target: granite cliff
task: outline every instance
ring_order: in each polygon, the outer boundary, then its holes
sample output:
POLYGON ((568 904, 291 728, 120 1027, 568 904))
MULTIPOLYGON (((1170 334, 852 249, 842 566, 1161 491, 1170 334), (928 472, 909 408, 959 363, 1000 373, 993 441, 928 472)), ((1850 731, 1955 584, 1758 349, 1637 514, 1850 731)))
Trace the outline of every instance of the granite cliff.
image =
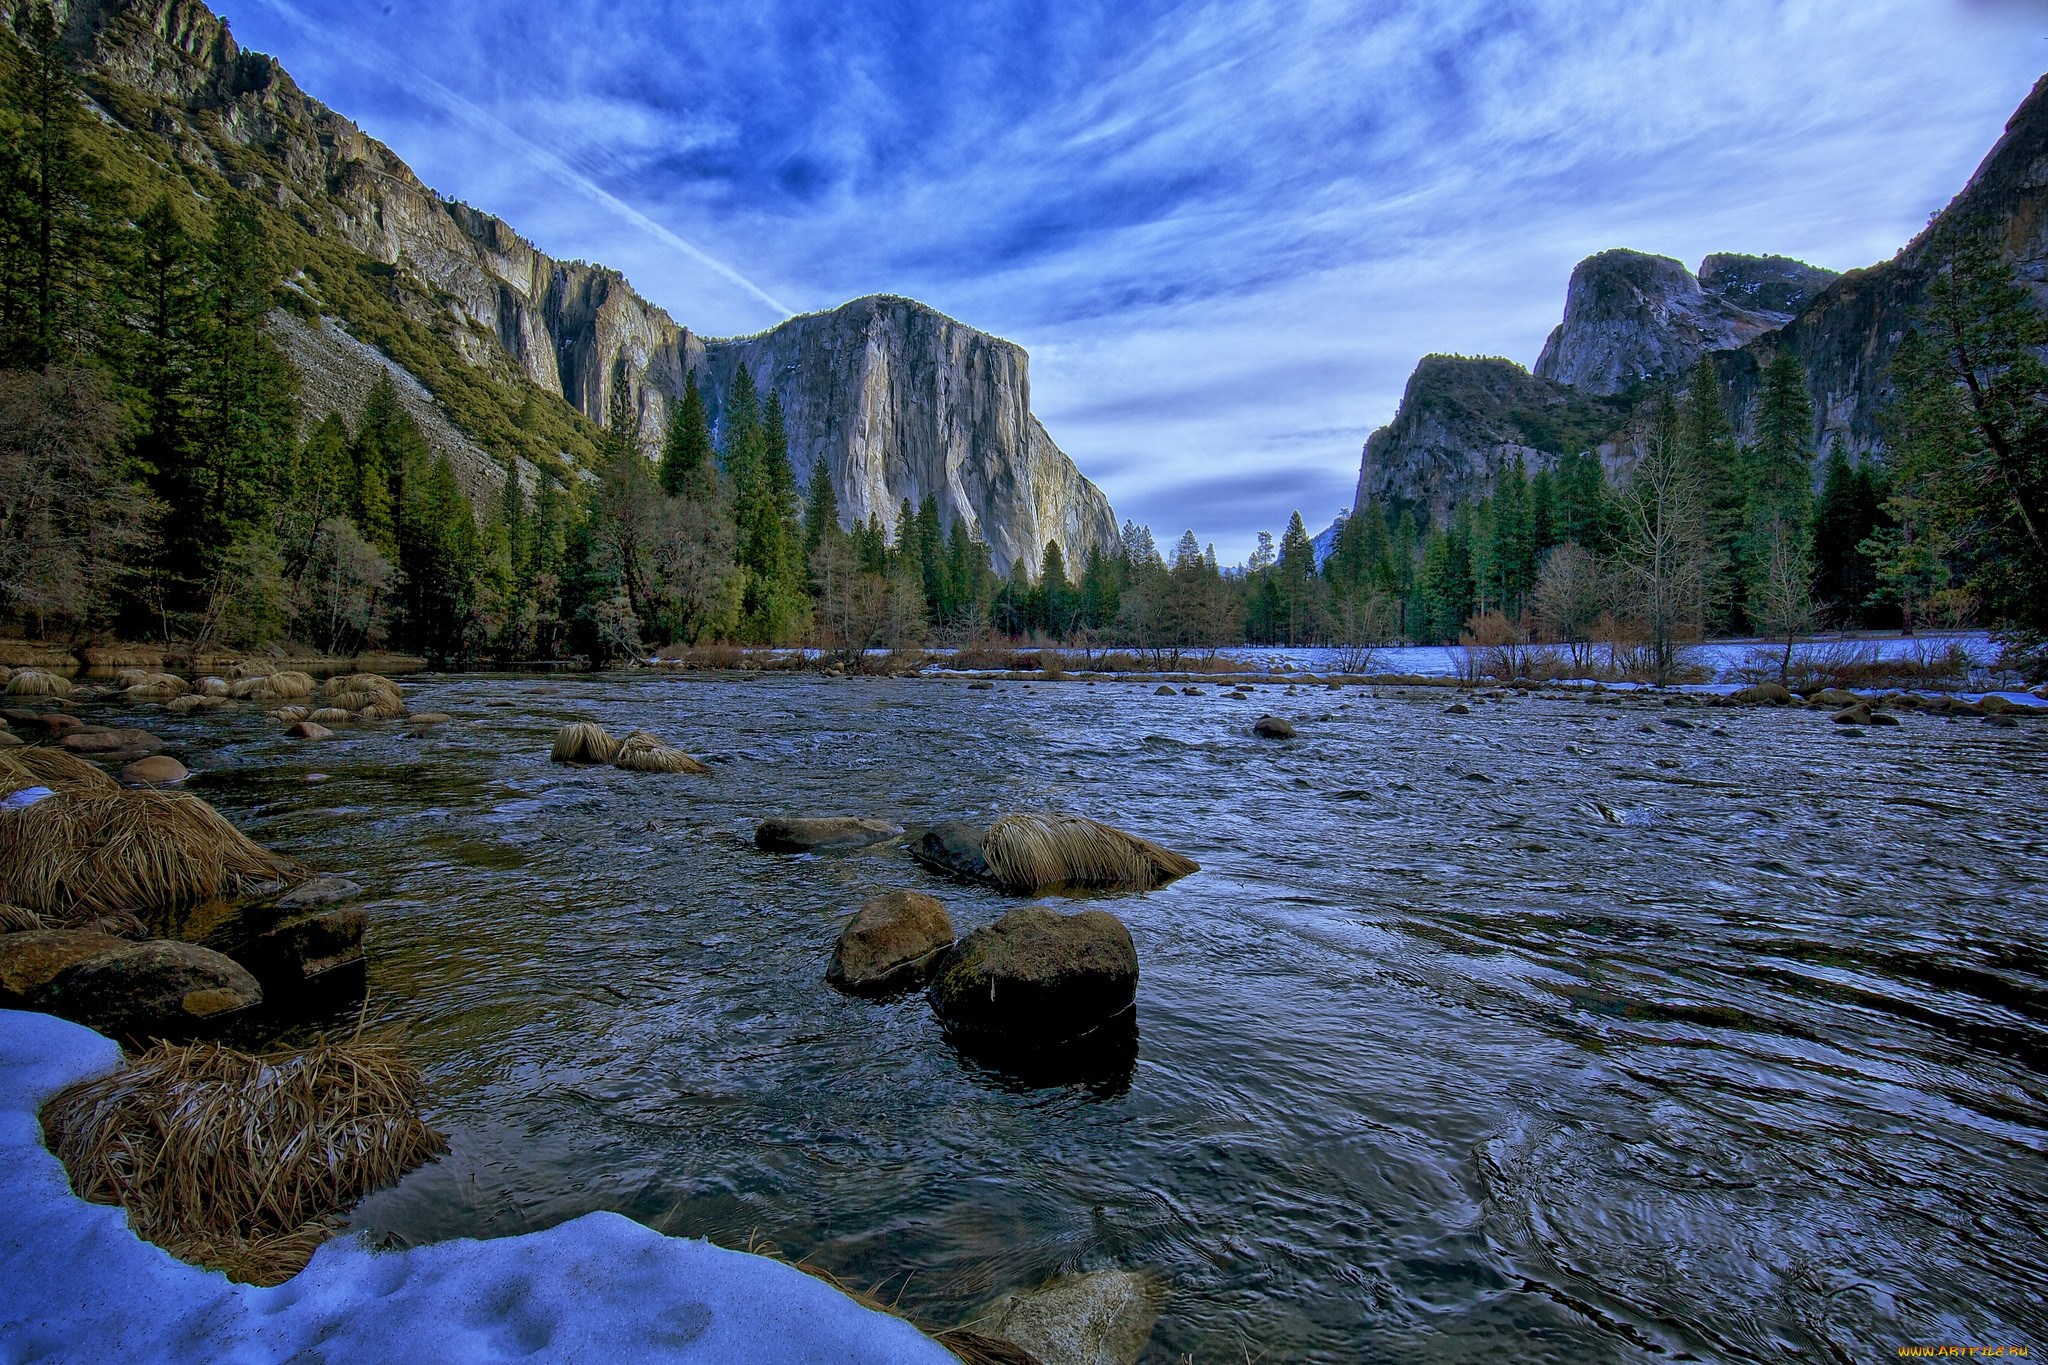
POLYGON ((905 300, 864 300, 745 339, 710 344, 638 294, 617 270, 550 257, 500 219, 434 192, 395 153, 301 89, 273 58, 239 48, 226 22, 197 0, 57 0, 56 9, 91 99, 149 160, 195 179, 221 179, 286 215, 326 256, 294 277, 300 317, 280 313, 276 326, 301 368, 327 366, 304 386, 309 420, 338 409, 351 416, 378 367, 395 362, 413 383, 399 386, 472 491, 497 480, 505 458, 547 461, 559 452, 536 444, 534 394, 568 409, 539 408, 560 451, 584 449, 622 381, 652 444, 692 369, 717 405, 740 357, 770 361, 788 413, 801 477, 812 454, 826 454, 849 518, 937 493, 947 524, 964 517, 981 530, 1003 564, 1019 556, 1035 571, 1045 540, 1058 539, 1071 560, 1116 539, 1108 503, 1031 418, 1024 352, 905 300))
MULTIPOLYGON (((1367 438, 1354 505, 1371 500, 1436 511, 1485 495, 1502 460, 1513 458, 1532 469, 1574 450, 1597 450, 1613 471, 1633 458, 1627 418, 1635 398, 1654 385, 1681 376, 1704 356, 1712 356, 1739 435, 1749 438, 1764 365, 1780 347, 1791 348, 1806 368, 1816 413, 1816 449, 1824 456, 1838 448, 1855 460, 1882 449, 1882 415, 1891 394, 1889 367, 1925 296, 1931 225, 1888 262, 1839 275, 1784 257, 1710 254, 1696 276, 1675 260, 1627 250, 1605 251, 1580 262, 1571 276, 1563 319, 1548 337, 1533 373, 1507 360, 1428 356, 1417 366, 1393 420, 1367 438)), ((1937 221, 1956 217, 1987 225, 2018 272, 2048 306, 2048 77, 2042 77, 2008 122, 2003 135, 1937 221)))

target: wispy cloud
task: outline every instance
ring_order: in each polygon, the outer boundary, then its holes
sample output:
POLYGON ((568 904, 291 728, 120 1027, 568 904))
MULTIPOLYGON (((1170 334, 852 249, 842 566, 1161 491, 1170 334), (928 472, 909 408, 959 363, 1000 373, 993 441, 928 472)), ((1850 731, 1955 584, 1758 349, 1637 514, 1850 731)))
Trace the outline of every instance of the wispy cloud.
POLYGON ((650 296, 701 332, 739 332, 867 292, 905 292, 1032 349, 1034 403, 1054 434, 1127 516, 1197 533, 1233 558, 1296 507, 1320 523, 1346 501, 1364 434, 1390 416, 1414 359, 1428 350, 1507 354, 1530 362, 1559 311, 1571 264, 1592 251, 1623 244, 1695 261, 1710 250, 1779 251, 1842 269, 1886 257, 1959 187, 2044 63, 2040 6, 1885 0, 1644 5, 1618 0, 1384 0, 1380 3, 914 0, 836 7, 782 0, 739 6, 684 0, 637 4, 221 0, 245 42, 277 53, 305 85, 393 145, 433 185, 500 214, 552 251, 617 264, 650 296))

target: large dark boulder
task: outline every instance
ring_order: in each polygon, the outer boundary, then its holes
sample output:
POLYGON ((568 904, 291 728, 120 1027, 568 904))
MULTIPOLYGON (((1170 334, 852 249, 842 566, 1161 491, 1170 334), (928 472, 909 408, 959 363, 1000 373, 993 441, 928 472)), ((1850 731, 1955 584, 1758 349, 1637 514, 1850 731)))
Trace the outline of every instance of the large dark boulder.
POLYGON ((1271 715, 1264 715, 1259 718, 1252 727, 1255 734, 1263 738, 1282 739, 1290 739, 1296 737, 1296 730, 1292 723, 1285 718, 1271 715))
POLYGON ((946 956, 930 989, 930 1001, 943 1022, 971 1039, 994 1041, 1013 1049, 1049 1048, 1081 1038, 1133 1010, 1139 969, 1135 947, 1127 928, 1114 916, 1096 909, 1066 916, 1048 907, 1033 905, 1014 910, 992 925, 974 931, 946 956))
POLYGON ((222 954, 195 944, 155 939, 144 943, 122 943, 119 947, 70 966, 30 997, 31 1007, 79 1022, 111 1035, 128 1038, 182 1037, 205 1031, 228 1016, 262 1003, 262 991, 256 979, 245 968, 222 954))
POLYGON ((963 820, 944 823, 926 832, 911 845, 912 856, 937 871, 967 880, 986 883, 993 878, 984 856, 983 847, 987 829, 963 820))
POLYGON ((295 988, 311 986, 328 973, 362 964, 362 942, 367 924, 364 910, 354 906, 341 906, 291 918, 251 938, 232 955, 255 976, 275 1002, 290 999, 295 988))
POLYGON ((905 833, 901 827, 884 820, 859 817, 771 817, 762 821, 756 830, 755 843, 762 850, 781 852, 805 852, 863 846, 896 838, 905 833))
POLYGON ((18 1008, 60 973, 78 963, 125 946, 121 938, 102 932, 74 929, 38 929, 0 935, 0 1005, 18 1008))
POLYGON ((947 910, 937 899, 917 891, 897 890, 869 899, 841 932, 826 974, 828 982, 854 994, 878 994, 919 985, 937 965, 938 957, 954 943, 954 929, 947 910))

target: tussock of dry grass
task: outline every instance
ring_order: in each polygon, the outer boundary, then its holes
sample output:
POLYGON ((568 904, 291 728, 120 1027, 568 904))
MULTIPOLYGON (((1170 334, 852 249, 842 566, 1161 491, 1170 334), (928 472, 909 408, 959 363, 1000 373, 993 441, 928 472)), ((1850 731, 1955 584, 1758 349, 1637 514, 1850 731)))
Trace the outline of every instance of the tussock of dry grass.
POLYGON ((1056 887, 1139 890, 1155 888, 1199 870, 1198 864, 1158 844, 1084 817, 1051 813, 1005 815, 993 823, 984 839, 983 857, 997 883, 1012 893, 1028 895, 1056 887))
POLYGON ((322 699, 325 705, 359 713, 368 708, 377 708, 379 715, 370 718, 396 718, 407 714, 401 691, 395 683, 379 675, 360 673, 330 678, 322 688, 322 699))
POLYGON ((66 750, 40 747, 20 747, 0 751, 0 795, 30 787, 43 786, 61 794, 87 795, 119 793, 121 785, 108 773, 66 750))
POLYGON ((37 912, 26 907, 0 902, 0 932, 14 932, 40 929, 46 927, 44 920, 37 912))
POLYGON ((417 1071, 390 1043, 356 1039, 321 1043, 302 1051, 253 1055, 217 1045, 158 1045, 115 1074, 73 1085, 52 1098, 41 1113, 46 1143, 65 1165, 75 1193, 89 1201, 125 1207, 132 1230, 180 1258, 253 1284, 276 1284, 294 1274, 338 1225, 337 1214, 448 1148, 420 1114, 425 1089, 417 1071))
POLYGON ((612 760, 613 766, 634 771, 670 773, 678 772, 701 773, 710 771, 707 765, 680 749, 667 745, 649 732, 636 729, 619 742, 612 760))
MULTIPOLYGON (((185 681, 173 675, 162 673, 145 674, 123 687, 124 696, 131 701, 167 701, 183 695, 190 690, 185 681)), ((123 670, 124 675, 133 670, 123 670)))
POLYGON ((566 763, 609 764, 621 746, 602 727, 594 723, 583 722, 564 725, 558 730, 550 755, 551 761, 566 763))
POLYGON ((68 678, 34 669, 21 669, 14 672, 7 682, 6 690, 9 695, 22 696, 46 696, 65 697, 71 694, 73 686, 68 678))
POLYGON ((265 705, 303 700, 312 696, 315 689, 314 681, 309 675, 295 670, 245 676, 229 685, 229 695, 236 698, 251 699, 265 705))
POLYGON ((117 792, 101 795, 57 795, 0 819, 0 900, 26 906, 41 914, 62 916, 175 907, 245 892, 258 883, 305 876, 305 868, 254 844, 206 802, 190 794, 158 791, 117 792))

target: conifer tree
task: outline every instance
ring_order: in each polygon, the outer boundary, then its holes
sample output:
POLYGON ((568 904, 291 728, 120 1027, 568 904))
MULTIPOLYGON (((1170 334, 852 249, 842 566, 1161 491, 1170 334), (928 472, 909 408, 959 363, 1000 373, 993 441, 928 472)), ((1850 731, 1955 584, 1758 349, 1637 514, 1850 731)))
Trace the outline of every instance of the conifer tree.
POLYGON ((706 405, 694 370, 687 373, 685 389, 681 402, 672 409, 661 456, 660 485, 668 495, 706 500, 715 488, 714 454, 706 405))
POLYGON ((840 527, 836 492, 827 462, 821 454, 815 459, 807 482, 804 521, 804 544, 807 557, 815 556, 821 544, 830 539, 836 540, 845 534, 840 527))
MULTIPOLYGON (((1744 483, 1743 531, 1738 550, 1739 589, 1744 603, 1768 591, 1779 605, 1766 612, 1775 620, 1784 616, 1786 565, 1807 562, 1803 544, 1794 545, 1790 538, 1810 526, 1813 513, 1813 414, 1804 368, 1788 347, 1780 347, 1765 367, 1757 414, 1756 441, 1747 453, 1744 483)), ((1761 616, 1744 608, 1743 615, 1752 625, 1762 628, 1761 616)))
MULTIPOLYGON (((1691 479, 1699 491, 1703 542, 1707 555, 1708 629, 1722 631, 1740 630, 1749 624, 1743 607, 1746 578, 1744 548, 1748 522, 1747 491, 1749 483, 1723 400, 1717 371, 1711 358, 1702 357, 1690 372, 1681 411, 1683 452, 1692 467, 1691 479)), ((1792 359, 1800 396, 1804 397, 1804 377, 1792 359)), ((1766 392, 1772 383, 1767 373, 1766 392)))
POLYGON ((419 467, 407 482, 398 520, 401 620, 405 639, 430 658, 439 661, 457 660, 468 653, 480 551, 472 510, 445 455, 419 467))
POLYGON ((1494 578, 1494 598, 1499 610, 1511 618, 1519 616, 1535 581, 1536 545, 1527 478, 1518 457, 1505 460, 1496 479, 1491 511, 1489 559, 1494 578))
POLYGON ((397 556, 396 510, 408 469, 420 465, 426 457, 425 443, 415 423, 403 407, 389 373, 380 373, 367 396, 352 445, 353 487, 350 498, 353 519, 364 538, 391 559, 397 556))
POLYGON ((161 498, 169 498, 169 481, 177 474, 190 433, 202 301, 199 252, 168 194, 160 194, 136 220, 120 281, 121 345, 117 356, 125 380, 138 397, 138 431, 133 455, 136 471, 161 498))

